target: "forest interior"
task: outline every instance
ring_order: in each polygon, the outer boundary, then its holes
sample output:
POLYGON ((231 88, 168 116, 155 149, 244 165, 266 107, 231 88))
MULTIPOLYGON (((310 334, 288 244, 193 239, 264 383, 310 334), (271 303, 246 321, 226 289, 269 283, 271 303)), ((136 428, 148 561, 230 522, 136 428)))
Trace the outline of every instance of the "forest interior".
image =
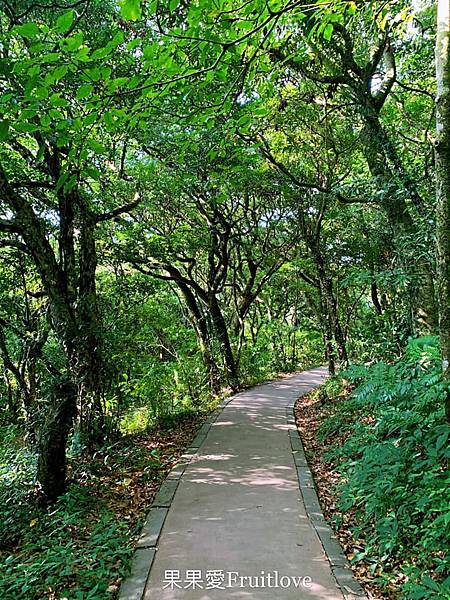
POLYGON ((326 363, 329 379, 296 406, 297 421, 324 511, 369 599, 450 599, 450 0, 0 0, 0 600, 113 600, 127 575, 146 511, 160 485, 211 412, 230 395, 279 377, 326 363))

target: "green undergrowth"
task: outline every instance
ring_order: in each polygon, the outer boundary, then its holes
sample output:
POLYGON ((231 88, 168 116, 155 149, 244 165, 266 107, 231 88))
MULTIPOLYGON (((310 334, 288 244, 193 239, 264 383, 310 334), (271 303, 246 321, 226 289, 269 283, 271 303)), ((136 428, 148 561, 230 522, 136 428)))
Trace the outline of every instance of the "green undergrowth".
POLYGON ((113 580, 125 572, 131 553, 128 540, 130 534, 129 524, 111 511, 106 499, 93 494, 91 486, 73 482, 68 492, 50 509, 46 510, 36 505, 32 497, 33 475, 33 456, 24 461, 24 451, 19 449, 17 455, 13 456, 13 446, 9 446, 10 453, 4 451, 2 458, 0 498, 0 597, 5 600, 21 599, 25 600, 50 599, 96 600, 113 597, 107 590, 113 580), (6 476, 7 469, 11 472, 6 476))
MULTIPOLYGON (((326 454, 340 474, 338 509, 345 514, 352 513, 351 524, 353 537, 364 541, 363 549, 353 557, 355 561, 366 560, 379 582, 387 586, 395 580, 401 597, 410 600, 429 598, 450 599, 450 497, 449 446, 450 428, 445 419, 443 400, 445 387, 442 377, 437 339, 427 337, 411 340, 402 359, 393 364, 380 363, 370 366, 353 366, 344 374, 342 382, 355 388, 346 400, 337 402, 333 415, 323 423, 318 435, 323 439, 335 440, 326 454)), ((328 395, 336 397, 342 386, 335 380, 328 383, 328 395)))
POLYGON ((111 600, 117 596, 121 578, 128 574, 135 539, 140 529, 150 499, 170 467, 187 444, 201 421, 201 416, 190 413, 169 417, 156 428, 143 435, 122 438, 99 449, 93 457, 72 454, 70 462, 70 483, 67 493, 49 508, 40 507, 35 500, 33 480, 35 457, 24 445, 14 427, 1 429, 0 465, 0 600, 111 600))

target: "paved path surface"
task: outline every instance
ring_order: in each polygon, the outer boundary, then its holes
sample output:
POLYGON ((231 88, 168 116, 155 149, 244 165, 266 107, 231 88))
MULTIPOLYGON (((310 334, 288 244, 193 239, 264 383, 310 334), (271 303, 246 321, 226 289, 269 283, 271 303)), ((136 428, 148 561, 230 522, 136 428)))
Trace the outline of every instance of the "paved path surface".
POLYGON ((214 600, 218 599, 253 600, 303 599, 340 600, 344 598, 338 587, 315 529, 307 516, 300 492, 288 431, 296 426, 286 422, 286 406, 322 382, 326 374, 325 369, 316 369, 246 391, 235 396, 213 424, 198 453, 188 465, 181 479, 165 521, 144 595, 145 600, 214 600), (201 575, 200 588, 184 588, 201 575), (224 571, 225 578, 219 573, 213 581, 212 570, 224 571), (287 577, 297 577, 296 583, 290 580, 287 588, 280 587, 288 583, 287 577), (228 586, 225 590, 214 588, 213 585, 228 586), (175 583, 167 585, 171 577, 175 583), (176 572, 168 576, 170 570, 176 572))

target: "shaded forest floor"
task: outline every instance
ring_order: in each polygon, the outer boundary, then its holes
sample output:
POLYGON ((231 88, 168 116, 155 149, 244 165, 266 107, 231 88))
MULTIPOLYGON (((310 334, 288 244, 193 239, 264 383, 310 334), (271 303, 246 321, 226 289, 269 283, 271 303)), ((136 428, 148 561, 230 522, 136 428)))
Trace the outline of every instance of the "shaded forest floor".
POLYGON ((99 450, 93 458, 75 457, 70 462, 70 482, 68 492, 47 511, 35 505, 30 486, 28 496, 23 496, 23 490, 30 481, 27 473, 22 473, 3 488, 5 495, 0 506, 0 597, 4 600, 58 600, 66 598, 72 600, 97 600, 116 597, 122 579, 127 573, 137 537, 147 510, 161 482, 188 446, 197 429, 206 418, 206 414, 186 413, 161 423, 146 434, 126 437, 99 450))

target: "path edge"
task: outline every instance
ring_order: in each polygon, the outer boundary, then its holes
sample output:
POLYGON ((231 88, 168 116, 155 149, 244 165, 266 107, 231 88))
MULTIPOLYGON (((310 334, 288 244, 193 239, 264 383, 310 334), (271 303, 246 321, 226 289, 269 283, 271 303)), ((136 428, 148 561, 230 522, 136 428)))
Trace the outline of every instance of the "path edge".
POLYGON ((307 516, 321 543, 324 553, 328 560, 334 578, 345 600, 369 600, 358 581, 355 579, 348 560, 345 556, 342 548, 332 529, 324 517, 316 490, 313 476, 307 461, 302 439, 296 423, 295 414, 295 406, 310 390, 286 405, 286 418, 291 447, 297 474, 299 488, 307 516))
POLYGON ((159 539, 168 513, 183 473, 188 465, 197 454, 205 440, 210 428, 220 415, 224 409, 237 395, 233 395, 223 400, 198 429, 189 446, 181 456, 179 461, 169 472, 161 484, 151 504, 135 548, 131 565, 130 575, 122 581, 118 595, 117 600, 143 600, 147 584, 156 553, 159 539))

